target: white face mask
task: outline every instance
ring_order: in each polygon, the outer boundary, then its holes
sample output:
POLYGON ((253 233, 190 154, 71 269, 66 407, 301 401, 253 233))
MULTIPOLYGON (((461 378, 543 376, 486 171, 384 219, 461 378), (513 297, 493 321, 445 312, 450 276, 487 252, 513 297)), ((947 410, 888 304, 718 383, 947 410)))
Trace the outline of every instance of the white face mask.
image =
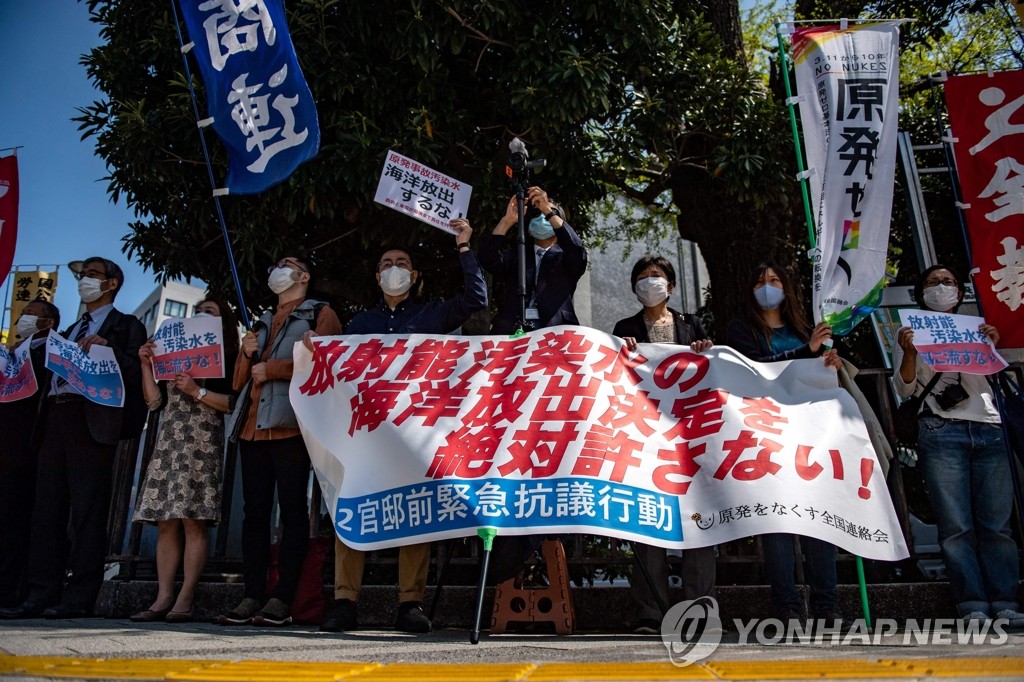
POLYGON ((19 319, 16 326, 17 334, 23 339, 28 339, 38 331, 38 322, 39 318, 35 315, 23 314, 19 319))
MULTIPOLYGON (((215 316, 207 312, 199 311, 194 314, 193 318, 206 318, 215 317, 215 316)), ((274 292, 277 293, 281 293, 279 292, 274 292)))
POLYGON ((281 294, 296 283, 292 276, 295 271, 291 268, 286 268, 276 267, 270 274, 268 278, 268 286, 274 294, 281 294))
POLYGON ((769 284, 767 284, 754 291, 755 298, 763 310, 778 308, 783 302, 785 298, 785 294, 784 290, 769 284))
POLYGON ((922 297, 925 304, 934 311, 943 312, 950 310, 956 306, 959 301, 959 287, 940 284, 935 286, 926 288, 923 291, 922 297))
POLYGON ((92 303, 103 295, 102 285, 103 281, 95 278, 85 277, 78 281, 78 292, 81 300, 86 303, 92 303))
POLYGON ((410 289, 412 284, 410 271, 396 266, 391 266, 380 273, 380 287, 385 294, 392 296, 399 296, 406 293, 410 289))
POLYGON ((634 288, 638 300, 646 307, 653 307, 665 301, 669 298, 669 282, 664 277, 649 277, 637 281, 634 288))

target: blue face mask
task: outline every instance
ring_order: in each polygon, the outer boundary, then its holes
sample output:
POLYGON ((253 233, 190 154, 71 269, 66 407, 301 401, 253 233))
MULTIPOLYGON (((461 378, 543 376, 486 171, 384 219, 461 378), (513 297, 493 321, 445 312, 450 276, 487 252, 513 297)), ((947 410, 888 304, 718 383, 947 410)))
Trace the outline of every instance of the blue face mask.
POLYGON ((783 289, 767 284, 754 291, 755 298, 763 309, 771 309, 778 308, 783 302, 785 298, 785 293, 783 289))
POLYGON ((529 231, 532 237, 542 240, 554 236, 554 229, 546 218, 539 216, 531 221, 529 225, 529 231))

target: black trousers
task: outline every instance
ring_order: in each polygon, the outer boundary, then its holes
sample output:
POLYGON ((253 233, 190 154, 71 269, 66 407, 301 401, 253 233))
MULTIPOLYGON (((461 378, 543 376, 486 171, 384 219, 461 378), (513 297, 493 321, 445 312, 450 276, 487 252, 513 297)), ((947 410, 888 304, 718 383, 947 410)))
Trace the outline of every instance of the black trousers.
POLYGON ((32 421, 19 424, 7 424, 3 435, 0 439, 0 607, 12 607, 20 605, 26 598, 26 571, 31 533, 31 521, 35 497, 37 462, 37 453, 30 445, 32 421))
POLYGON ((28 581, 30 601, 45 605, 62 604, 71 608, 92 610, 103 580, 107 541, 107 525, 112 489, 112 469, 117 445, 97 443, 91 436, 86 418, 85 400, 57 403, 50 398, 45 434, 41 445, 32 522, 28 581), (70 568, 72 574, 64 588, 65 568, 70 568))
POLYGON ((291 604, 296 592, 309 540, 309 517, 307 493, 311 463, 302 438, 298 436, 279 440, 240 441, 240 455, 244 509, 242 536, 243 568, 246 596, 261 602, 265 599, 271 547, 271 521, 276 487, 282 528, 278 561, 279 580, 269 596, 291 604))

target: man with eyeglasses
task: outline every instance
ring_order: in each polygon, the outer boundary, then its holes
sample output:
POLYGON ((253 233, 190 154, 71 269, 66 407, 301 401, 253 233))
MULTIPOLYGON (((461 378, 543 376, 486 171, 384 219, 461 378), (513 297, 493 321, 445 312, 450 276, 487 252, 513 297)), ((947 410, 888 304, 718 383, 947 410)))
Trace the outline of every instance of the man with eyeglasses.
POLYGON ((120 370, 125 392, 124 407, 103 406, 89 400, 71 384, 55 376, 47 385, 41 413, 42 433, 28 563, 28 597, 19 607, 0 611, 0 618, 74 618, 91 616, 103 578, 107 544, 107 525, 112 489, 112 470, 118 441, 139 436, 146 411, 141 388, 141 366, 137 351, 146 340, 146 329, 136 317, 118 311, 112 303, 124 284, 124 274, 116 262, 94 256, 83 261, 77 276, 79 296, 87 312, 62 334, 87 352, 95 345, 111 347, 120 370), (70 568, 70 575, 65 586, 66 569, 70 568))
POLYGON ((245 589, 243 600, 233 609, 220 615, 217 622, 224 625, 282 626, 292 622, 290 607, 296 593, 308 543, 308 514, 307 489, 311 464, 288 396, 293 367, 292 348, 309 330, 318 335, 340 335, 341 325, 335 312, 325 303, 306 297, 312 278, 310 261, 289 255, 268 269, 268 287, 277 297, 276 310, 265 312, 252 330, 243 337, 232 382, 240 397, 228 420, 227 431, 232 441, 239 441, 244 509, 242 548, 245 589), (279 579, 270 595, 265 594, 270 561, 271 527, 275 488, 277 493, 282 529, 278 562, 279 579))
MULTIPOLYGON (((452 220, 451 225, 457 232, 455 240, 463 273, 463 292, 445 301, 418 302, 411 299, 411 288, 419 277, 409 252, 403 249, 391 249, 384 252, 377 263, 376 281, 382 292, 382 298, 376 307, 357 314, 348 325, 345 334, 448 334, 460 327, 474 312, 486 309, 488 304, 486 283, 476 257, 470 246, 472 229, 466 218, 452 220)), ((431 623, 422 608, 430 557, 430 542, 401 546, 398 561, 399 605, 395 628, 408 633, 425 633, 431 631, 431 623)), ((358 629, 357 601, 363 577, 365 553, 348 547, 336 538, 335 545, 335 604, 321 625, 321 631, 334 632, 358 629)), ((311 340, 307 334, 306 345, 312 349, 311 340)))

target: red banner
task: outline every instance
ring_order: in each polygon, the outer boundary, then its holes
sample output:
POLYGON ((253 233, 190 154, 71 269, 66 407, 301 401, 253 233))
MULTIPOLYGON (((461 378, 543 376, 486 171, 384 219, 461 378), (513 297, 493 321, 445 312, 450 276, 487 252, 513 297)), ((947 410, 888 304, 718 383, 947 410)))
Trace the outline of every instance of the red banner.
POLYGON ((19 191, 17 164, 17 158, 14 154, 0 159, 0 283, 6 278, 12 266, 16 246, 19 191))
POLYGON ((999 328, 1001 336, 1000 347, 1024 348, 1024 326, 1021 322, 1024 311, 1024 72, 1018 71, 950 77, 944 87, 953 135, 955 154, 972 253, 976 290, 985 320, 999 328))

